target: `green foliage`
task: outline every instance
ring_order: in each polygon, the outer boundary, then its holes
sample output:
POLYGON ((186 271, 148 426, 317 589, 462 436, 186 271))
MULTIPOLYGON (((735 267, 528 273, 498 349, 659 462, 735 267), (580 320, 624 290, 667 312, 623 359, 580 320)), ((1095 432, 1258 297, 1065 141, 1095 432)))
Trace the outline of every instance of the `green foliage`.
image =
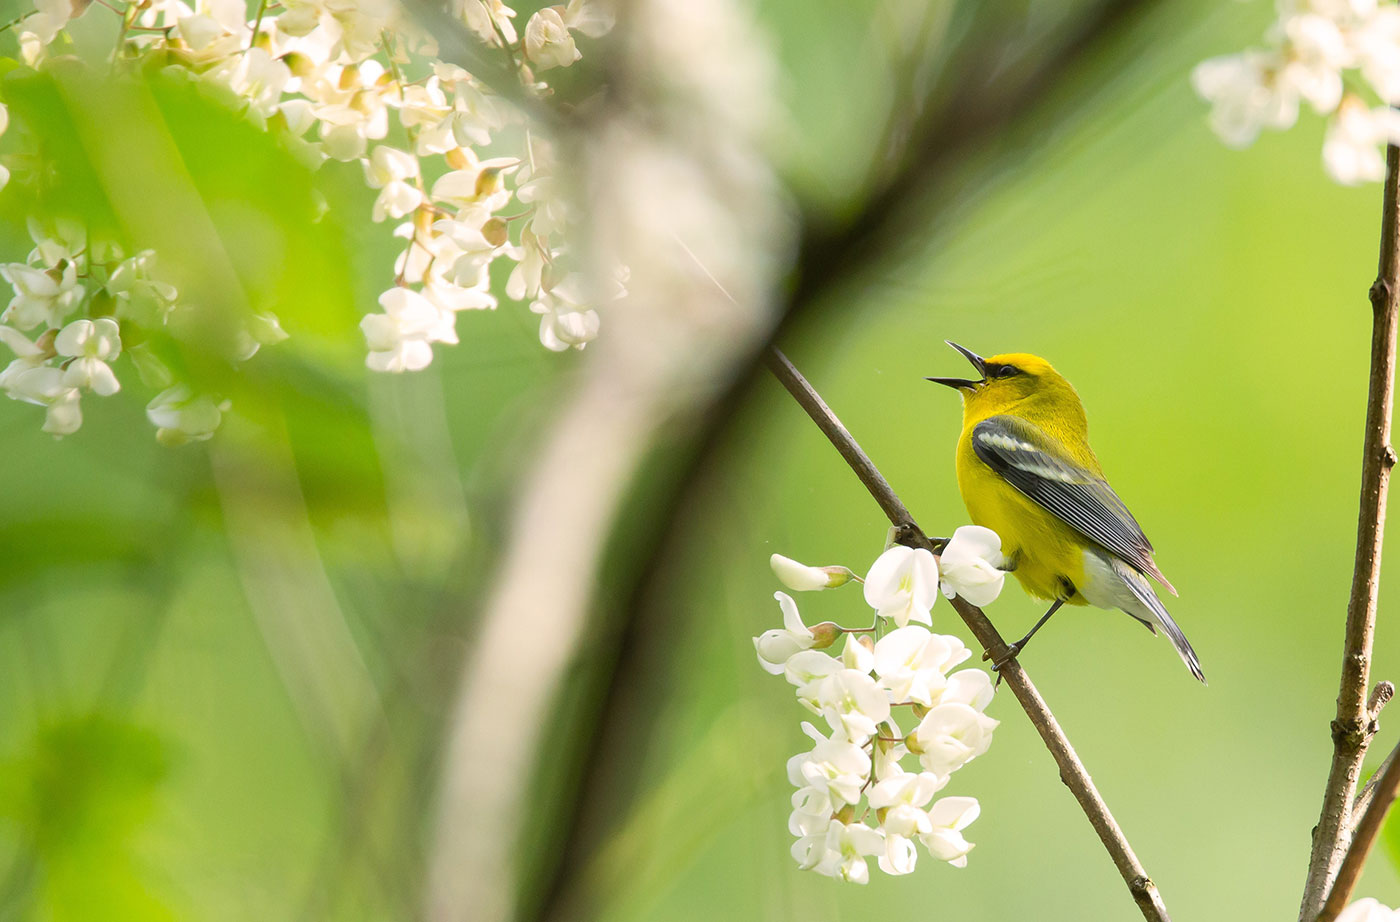
POLYGON ((164 742, 149 730, 107 714, 91 714, 61 719, 41 728, 25 754, 0 766, 0 814, 19 834, 22 844, 18 861, 30 874, 10 874, 11 885, 30 877, 34 883, 27 894, 5 894, 30 904, 29 918, 59 922, 100 918, 149 922, 177 917, 158 895, 160 880, 133 853, 133 839, 153 813, 158 789, 170 772, 170 755, 164 742))

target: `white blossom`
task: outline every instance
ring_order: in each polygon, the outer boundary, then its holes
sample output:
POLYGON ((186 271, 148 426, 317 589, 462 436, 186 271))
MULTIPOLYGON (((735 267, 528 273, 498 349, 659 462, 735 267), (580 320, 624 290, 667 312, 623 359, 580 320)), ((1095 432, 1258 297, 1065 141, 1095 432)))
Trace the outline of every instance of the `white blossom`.
POLYGON ((1353 48, 1363 77, 1377 94, 1381 102, 1391 104, 1400 102, 1400 8, 1393 5, 1387 5, 1374 11, 1364 28, 1352 33, 1353 48))
POLYGON ((978 756, 986 752, 990 745, 993 731, 999 722, 963 703, 950 702, 937 704, 923 717, 914 733, 920 762, 926 770, 942 775, 950 774, 978 756))
POLYGON ((87 388, 102 396, 114 394, 120 390, 120 385, 109 364, 122 351, 118 323, 106 317, 95 320, 81 319, 68 324, 58 334, 53 343, 57 353, 70 359, 65 366, 62 380, 65 385, 72 388, 87 388))
MULTIPOLYGON (((800 726, 815 743, 810 751, 791 757, 786 768, 793 790, 787 826, 794 838, 790 853, 801 868, 854 883, 869 881, 868 857, 876 857, 879 869, 894 876, 914 872, 920 843, 936 858, 961 867, 971 846, 960 831, 977 816, 977 800, 960 796, 933 801, 955 771, 988 750, 997 722, 984 714, 996 691, 988 674, 977 668, 949 672, 972 654, 961 640, 914 624, 897 628, 872 641, 873 629, 844 629, 830 622, 807 628, 788 594, 777 592, 786 627, 754 638, 761 668, 770 673, 782 672, 802 705, 826 721, 829 737, 806 721, 800 726), (919 722, 913 734, 904 735, 891 708, 912 703, 919 722), (844 632, 845 640, 839 658, 822 651, 844 632), (917 755, 922 770, 909 772, 901 763, 909 755, 917 755), (877 826, 865 824, 873 812, 877 826)), ((914 596, 936 591, 937 571, 924 560, 899 550, 884 553, 870 570, 880 589, 907 607, 914 596)), ((813 568, 774 554, 769 564, 792 585, 819 589, 837 568, 813 568)), ((985 554, 987 536, 972 532, 962 536, 985 554)))
POLYGON ((247 99, 253 110, 265 117, 270 117, 277 109, 284 87, 291 77, 290 71, 285 64, 272 58, 264 49, 253 47, 237 55, 226 70, 214 72, 213 76, 223 78, 235 94, 247 99))
POLYGON ((492 45, 498 45, 503 37, 508 44, 517 41, 517 34, 511 19, 516 15, 514 10, 509 7, 501 0, 455 0, 454 7, 464 19, 465 23, 485 42, 492 45))
POLYGON ((615 17, 608 0, 570 0, 562 15, 562 21, 570 30, 579 32, 592 38, 598 38, 608 33, 614 25, 615 17))
POLYGON ((814 713, 820 714, 819 697, 819 686, 825 678, 844 668, 842 662, 819 650, 804 650, 789 656, 784 665, 783 673, 788 682, 795 686, 797 698, 806 707, 814 713))
POLYGON ((1358 97, 1348 96, 1342 103, 1330 123, 1323 143, 1323 159, 1327 172, 1338 182, 1347 185, 1384 179, 1386 166, 1382 146, 1388 143, 1400 143, 1400 112, 1385 106, 1369 109, 1358 97))
POLYGON ((1210 123, 1217 136, 1228 146, 1240 148, 1250 145, 1263 128, 1286 129, 1297 121, 1299 98, 1296 87, 1282 78, 1283 61, 1276 52, 1247 51, 1243 53, 1212 58, 1198 64, 1192 73, 1192 83, 1197 93, 1212 105, 1210 123))
POLYGON ((1353 64, 1353 55, 1347 40, 1338 24, 1328 17, 1310 12, 1302 12, 1286 17, 1280 25, 1289 51, 1280 79, 1288 84, 1320 114, 1330 113, 1341 99, 1343 83, 1340 70, 1353 64))
POLYGON ((525 52, 530 61, 541 70, 567 66, 578 60, 581 55, 559 12, 552 8, 544 8, 532 15, 526 26, 524 41, 525 52))
POLYGON ((521 245, 514 249, 512 257, 517 263, 507 280, 506 289, 507 296, 515 300, 522 300, 533 297, 539 293, 544 269, 550 260, 551 254, 543 241, 527 229, 521 233, 521 245))
POLYGON ((597 336, 600 326, 599 314, 593 309, 579 310, 547 294, 530 304, 530 310, 541 316, 539 336, 542 344, 549 350, 558 352, 571 348, 582 349, 597 336))
POLYGON ((106 292, 114 299, 116 315, 144 323, 163 322, 178 298, 178 291, 174 286, 152 277, 156 254, 150 250, 144 250, 129 258, 121 261, 112 269, 104 285, 106 292))
POLYGON ((925 549, 894 545, 879 556, 865 577, 864 595, 868 604, 875 608, 879 616, 893 618, 898 626, 905 627, 911 620, 931 624, 930 610, 938 596, 939 574, 938 564, 932 553, 925 549))
POLYGON ((370 350, 365 363, 373 370, 399 372, 424 368, 432 361, 431 342, 455 343, 454 315, 440 309, 423 295, 403 287, 395 287, 382 294, 379 301, 386 313, 367 315, 360 324, 370 350))
POLYGON ((418 159, 408 152, 384 145, 378 145, 364 164, 366 182, 373 188, 382 190, 373 207, 373 221, 382 222, 386 216, 401 218, 416 209, 423 201, 422 193, 413 182, 419 175, 418 159))
POLYGON ((0 373, 0 387, 8 391, 13 389, 15 381, 22 373, 45 365, 47 361, 54 354, 31 341, 17 330, 0 324, 0 340, 17 356, 0 373))
POLYGON ((884 812, 881 824, 885 834, 885 851, 879 858, 879 867, 887 873, 894 875, 908 874, 914 870, 917 853, 914 844, 914 836, 933 832, 933 824, 925 807, 937 792, 947 783, 947 779, 928 772, 913 773, 905 772, 887 777, 873 787, 867 797, 871 807, 884 812))
POLYGON ((59 31, 65 28, 73 15, 73 0, 35 0, 34 4, 36 11, 23 19, 19 25, 19 29, 33 36, 40 45, 47 45, 51 43, 59 31))
POLYGON ((947 681, 939 703, 959 703, 964 704, 980 712, 984 711, 994 697, 995 687, 991 679, 985 671, 976 668, 962 670, 947 676, 947 681))
POLYGON ((787 770, 789 781, 800 788, 814 787, 824 790, 833 805, 839 807, 858 803, 871 772, 871 760, 863 747, 839 735, 826 738, 810 724, 804 722, 801 729, 816 743, 811 751, 795 756, 788 761, 787 770))
POLYGON ((1388 104, 1400 101, 1400 11, 1392 4, 1379 5, 1373 0, 1278 0, 1278 17, 1265 35, 1266 47, 1205 60, 1194 69, 1191 79, 1198 93, 1213 105, 1209 123, 1227 146, 1247 147, 1264 128, 1285 129, 1296 123, 1300 101, 1306 100, 1317 113, 1330 117, 1323 153, 1324 165, 1334 180, 1346 184, 1380 180, 1384 175, 1384 160, 1377 149, 1397 137, 1388 104), (1380 103, 1361 98, 1368 85, 1380 103), (1344 97, 1344 86, 1352 91, 1344 97))
POLYGON ((825 853, 813 869, 823 875, 858 884, 868 883, 869 872, 866 857, 880 855, 883 850, 883 835, 878 831, 858 822, 846 823, 835 821, 829 825, 825 842, 825 853))
POLYGON ((890 703, 883 690, 867 672, 846 668, 835 672, 821 680, 816 689, 815 702, 833 732, 842 734, 848 739, 862 744, 877 732, 878 725, 890 716, 890 703))
POLYGON ((1393 910, 1387 907, 1374 898, 1366 897, 1349 904, 1337 917, 1336 922, 1400 922, 1400 910, 1393 910))
POLYGON ((74 389, 64 384, 62 369, 46 364, 36 364, 24 363, 5 376, 5 386, 10 398, 37 405, 48 406, 74 389))
POLYGON ((966 867, 967 855, 974 846, 962 836, 962 831, 980 815, 980 804, 975 798, 962 796, 952 796, 938 799, 927 812, 932 829, 917 836, 934 858, 947 862, 955 867, 966 867))
POLYGON ((771 630, 753 639, 760 666, 772 675, 783 673, 787 660, 796 653, 811 648, 816 642, 814 633, 803 623, 794 600, 784 593, 778 592, 773 596, 779 603, 783 614, 784 628, 771 630))
MULTIPOLYGON (((940 698, 947 683, 945 672, 952 659, 954 638, 933 634, 921 626, 911 625, 892 631, 876 642, 873 654, 873 667, 892 702, 915 702, 929 708, 940 698)), ((959 640, 956 646, 963 647, 959 640)))
POLYGON ((998 597, 1004 585, 1005 574, 1001 568, 1005 565, 1000 538, 993 530, 981 526, 967 525, 956 529, 939 559, 939 567, 944 595, 950 599, 957 595, 977 606, 987 605, 998 597))
POLYGON ((168 389, 159 394, 147 404, 146 414, 150 422, 157 427, 157 438, 164 444, 177 445, 192 441, 202 441, 210 438, 221 423, 222 413, 228 409, 227 402, 217 403, 208 395, 194 394, 188 386, 181 384, 168 389))
POLYGON ((15 293, 4 312, 0 314, 0 322, 10 324, 21 330, 29 330, 42 324, 52 327, 59 327, 65 318, 74 311, 85 296, 85 290, 77 278, 77 265, 73 262, 68 262, 61 268, 42 269, 19 263, 13 263, 0 266, 0 276, 13 286, 15 293))
POLYGON ((82 414, 80 404, 80 391, 76 388, 68 388, 60 392, 48 405, 42 430, 58 437, 76 432, 82 425, 82 414))

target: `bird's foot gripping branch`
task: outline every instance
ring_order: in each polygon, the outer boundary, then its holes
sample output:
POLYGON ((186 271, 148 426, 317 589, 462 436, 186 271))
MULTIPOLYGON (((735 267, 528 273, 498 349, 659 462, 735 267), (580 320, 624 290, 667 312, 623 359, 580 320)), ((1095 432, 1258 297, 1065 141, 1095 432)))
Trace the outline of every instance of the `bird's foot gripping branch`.
POLYGON ((958 637, 930 632, 931 610, 941 585, 945 594, 967 593, 990 601, 1002 588, 1000 541, 990 530, 970 526, 957 530, 945 551, 943 569, 929 550, 893 545, 877 558, 863 581, 846 567, 809 567, 775 554, 771 560, 776 576, 794 591, 815 591, 838 587, 853 580, 863 582, 865 600, 875 613, 872 627, 847 629, 831 622, 806 627, 791 596, 777 591, 785 625, 753 639, 760 664, 769 674, 783 674, 796 689, 798 702, 825 721, 829 735, 807 721, 801 727, 815 745, 788 762, 788 778, 796 788, 788 829, 796 838, 791 853, 802 869, 861 884, 869 881, 868 857, 876 857, 879 869, 894 876, 913 872, 921 844, 932 857, 961 868, 973 846, 962 833, 981 811, 976 798, 962 796, 933 797, 947 785, 952 774, 987 750, 998 722, 984 714, 995 692, 987 672, 974 668, 951 671, 973 653, 958 637), (911 772, 903 765, 916 757, 919 767, 911 772), (839 657, 824 652, 840 646, 839 657))

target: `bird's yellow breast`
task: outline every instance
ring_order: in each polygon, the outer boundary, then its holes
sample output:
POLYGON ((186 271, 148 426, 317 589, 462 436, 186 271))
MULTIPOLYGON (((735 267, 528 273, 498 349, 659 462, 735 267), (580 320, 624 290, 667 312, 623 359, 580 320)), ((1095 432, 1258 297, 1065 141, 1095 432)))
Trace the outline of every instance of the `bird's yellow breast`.
POLYGON ((1015 565, 1013 573, 1028 594, 1039 599, 1064 599, 1071 604, 1087 604, 1081 595, 1070 593, 1084 582, 1083 539, 1056 517, 1017 491, 977 457, 972 447, 971 430, 969 426, 963 433, 957 448, 956 471, 960 491, 972 523, 992 529, 1002 538, 1003 552, 1015 565))
POLYGON ((1087 421, 1080 401, 1072 386, 1040 357, 1020 354, 992 357, 988 362, 1008 362, 1027 372, 1006 381, 995 381, 964 395, 963 427, 957 449, 956 468, 960 491, 972 522, 994 530, 1002 539, 1004 553, 1015 562, 1014 574, 1030 596, 1045 599, 1063 599, 1072 604, 1088 604, 1074 589, 1084 583, 1083 537, 1054 515, 1020 493, 976 456, 971 442, 975 426, 989 417, 1006 414, 1034 424, 1075 462, 1095 474, 1101 469, 1087 441, 1087 421))

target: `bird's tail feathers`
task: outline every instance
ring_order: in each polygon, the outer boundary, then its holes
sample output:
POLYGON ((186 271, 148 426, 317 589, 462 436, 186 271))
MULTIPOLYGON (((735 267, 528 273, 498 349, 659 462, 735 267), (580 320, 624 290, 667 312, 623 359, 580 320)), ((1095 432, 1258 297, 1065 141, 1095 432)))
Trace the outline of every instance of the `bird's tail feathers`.
POLYGON ((1146 572, 1156 580, 1174 597, 1180 595, 1177 591, 1154 561, 1149 560, 1146 562, 1151 564, 1151 568, 1146 572))
POLYGON ((1208 684, 1195 651, 1186 637, 1143 576, 1121 561, 1114 560, 1114 565, 1133 596, 1149 610, 1151 620, 1160 626, 1192 674, 1203 684, 1208 684))

